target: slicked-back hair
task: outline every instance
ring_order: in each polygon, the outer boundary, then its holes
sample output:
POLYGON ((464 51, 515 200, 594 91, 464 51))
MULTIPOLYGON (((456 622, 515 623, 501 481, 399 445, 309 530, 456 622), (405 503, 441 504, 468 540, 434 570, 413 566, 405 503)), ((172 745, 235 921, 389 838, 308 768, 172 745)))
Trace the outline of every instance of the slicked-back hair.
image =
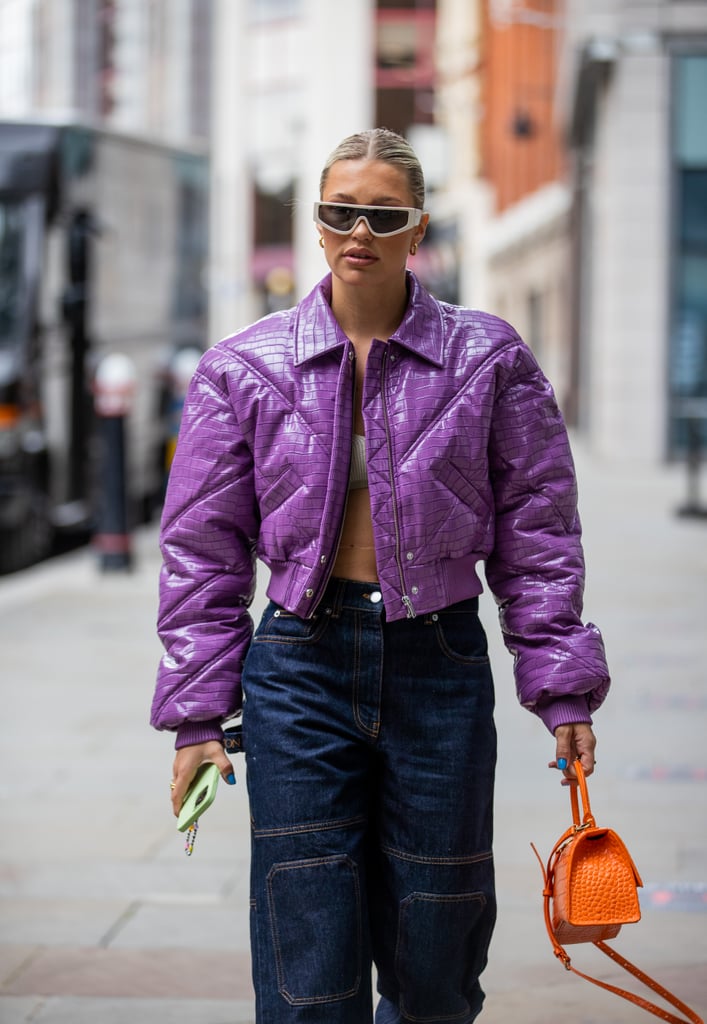
POLYGON ((416 208, 423 209, 425 201, 425 183, 422 168, 416 154, 408 142, 400 135, 386 128, 375 128, 351 135, 341 141, 329 156, 322 171, 320 179, 320 196, 323 195, 330 169, 337 162, 343 160, 379 160, 399 167, 406 175, 416 208))

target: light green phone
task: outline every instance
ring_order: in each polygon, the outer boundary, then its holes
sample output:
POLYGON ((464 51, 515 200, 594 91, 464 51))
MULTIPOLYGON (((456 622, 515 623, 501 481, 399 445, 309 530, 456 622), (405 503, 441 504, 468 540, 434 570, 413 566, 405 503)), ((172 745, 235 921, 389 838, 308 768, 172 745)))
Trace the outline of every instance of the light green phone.
POLYGON ((187 792, 178 817, 177 827, 180 832, 186 831, 211 805, 215 797, 220 775, 218 767, 212 763, 205 763, 198 770, 187 792))

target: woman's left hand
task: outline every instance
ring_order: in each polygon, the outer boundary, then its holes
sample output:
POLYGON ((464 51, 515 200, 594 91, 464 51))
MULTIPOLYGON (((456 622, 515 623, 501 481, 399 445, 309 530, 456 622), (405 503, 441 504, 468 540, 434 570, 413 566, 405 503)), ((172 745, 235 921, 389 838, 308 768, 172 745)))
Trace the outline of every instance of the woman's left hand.
POLYGON ((558 726, 555 731, 556 747, 556 759, 550 762, 548 767, 562 769, 564 776, 561 785, 569 785, 569 780, 575 777, 575 772, 573 766, 575 760, 580 759, 586 777, 593 773, 596 762, 594 756, 596 744, 596 739, 591 726, 587 723, 573 723, 566 725, 558 726))
POLYGON ((173 764, 173 771, 171 789, 171 799, 174 816, 178 816, 187 791, 197 771, 202 764, 209 762, 216 763, 222 777, 228 784, 235 784, 233 766, 224 751, 223 744, 215 740, 203 743, 185 746, 177 750, 173 764))

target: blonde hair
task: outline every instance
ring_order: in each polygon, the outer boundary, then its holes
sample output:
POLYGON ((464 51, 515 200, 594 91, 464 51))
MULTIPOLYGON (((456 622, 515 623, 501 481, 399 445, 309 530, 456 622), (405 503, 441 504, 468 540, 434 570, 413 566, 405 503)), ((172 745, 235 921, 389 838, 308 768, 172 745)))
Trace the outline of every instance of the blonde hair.
POLYGON ((328 157, 320 176, 320 197, 323 193, 330 169, 339 160, 359 160, 364 159, 384 161, 400 168, 406 175, 416 208, 423 209, 425 201, 425 185, 423 171, 416 154, 408 142, 400 135, 386 128, 375 128, 351 135, 343 140, 328 157))

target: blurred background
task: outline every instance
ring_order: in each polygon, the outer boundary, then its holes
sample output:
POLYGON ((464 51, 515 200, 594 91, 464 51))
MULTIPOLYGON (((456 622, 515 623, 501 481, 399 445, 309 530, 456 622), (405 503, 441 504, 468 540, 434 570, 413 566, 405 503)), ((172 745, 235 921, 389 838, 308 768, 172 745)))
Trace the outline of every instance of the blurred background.
POLYGON ((534 349, 556 390, 567 420, 594 453, 611 460, 654 464, 676 459, 699 460, 707 415, 707 9, 704 0, 355 0, 337 5, 326 0, 0 0, 0 570, 36 561, 60 534, 95 524, 100 445, 96 441, 96 376, 102 359, 117 352, 126 358, 106 376, 131 416, 127 448, 132 516, 145 516, 158 507, 178 422, 181 395, 199 350, 266 312, 298 300, 327 270, 310 217, 321 165, 341 137, 378 124, 407 135, 426 169, 431 228, 411 266, 438 297, 492 311, 510 320, 534 349))

